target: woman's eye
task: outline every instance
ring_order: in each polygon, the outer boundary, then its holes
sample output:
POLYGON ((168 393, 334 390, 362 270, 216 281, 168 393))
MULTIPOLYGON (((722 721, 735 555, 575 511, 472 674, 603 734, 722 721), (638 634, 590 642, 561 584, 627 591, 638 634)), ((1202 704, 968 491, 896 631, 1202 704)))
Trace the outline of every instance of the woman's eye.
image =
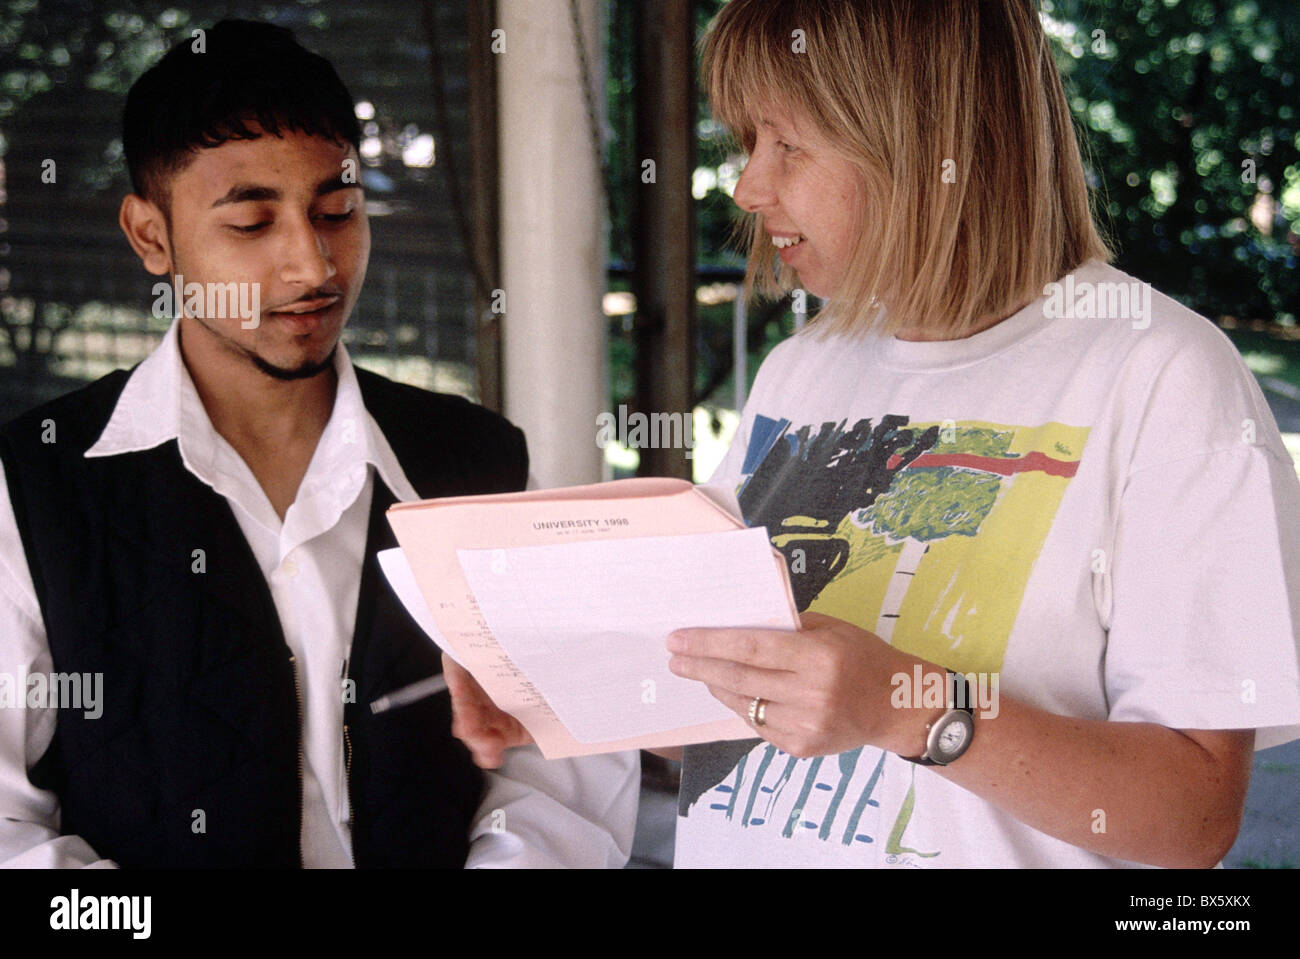
POLYGON ((320 218, 328 222, 335 223, 343 222, 351 219, 354 214, 355 210, 350 210, 339 214, 321 214, 320 218))
POLYGON ((230 228, 238 232, 246 234, 256 233, 269 225, 269 221, 264 221, 246 226, 243 225, 231 224, 230 228))

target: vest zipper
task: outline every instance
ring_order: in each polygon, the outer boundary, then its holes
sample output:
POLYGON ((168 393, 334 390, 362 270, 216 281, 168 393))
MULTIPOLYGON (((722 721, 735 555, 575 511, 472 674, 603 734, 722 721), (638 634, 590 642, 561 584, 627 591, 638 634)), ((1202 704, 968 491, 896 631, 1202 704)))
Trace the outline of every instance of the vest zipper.
POLYGON ((297 835, 298 858, 300 869, 304 867, 303 855, 301 841, 302 819, 302 808, 304 788, 304 770, 302 732, 302 702, 301 689, 296 667, 296 656, 291 655, 290 662, 293 675, 294 685, 297 707, 298 727, 297 734, 298 756, 298 790, 299 824, 297 835))
MULTIPOLYGON (((354 839, 352 833, 355 815, 355 806, 352 793, 350 772, 351 768, 352 750, 348 726, 345 722, 343 729, 346 753, 345 758, 345 776, 346 792, 349 805, 349 816, 348 825, 350 838, 354 839)), ((355 847, 352 853, 355 865, 355 847)))

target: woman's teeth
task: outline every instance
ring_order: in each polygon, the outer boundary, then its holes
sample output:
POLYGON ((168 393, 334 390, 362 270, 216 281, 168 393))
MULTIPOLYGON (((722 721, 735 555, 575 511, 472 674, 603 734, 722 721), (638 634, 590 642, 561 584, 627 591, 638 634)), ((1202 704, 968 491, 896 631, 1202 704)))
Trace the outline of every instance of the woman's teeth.
POLYGON ((772 244, 779 249, 783 249, 791 247, 803 241, 806 238, 802 235, 795 237, 784 237, 772 235, 772 244))

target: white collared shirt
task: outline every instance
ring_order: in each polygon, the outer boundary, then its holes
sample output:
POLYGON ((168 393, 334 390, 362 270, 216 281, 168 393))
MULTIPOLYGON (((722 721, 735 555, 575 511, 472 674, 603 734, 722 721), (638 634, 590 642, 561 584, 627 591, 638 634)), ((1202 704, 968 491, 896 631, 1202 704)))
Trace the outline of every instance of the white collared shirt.
MULTIPOLYGON (((336 353, 337 386, 333 409, 295 499, 281 521, 252 472, 229 443, 215 431, 181 357, 177 323, 173 325, 158 348, 132 373, 101 436, 86 453, 87 458, 147 450, 176 438, 185 469, 226 499, 265 577, 295 664, 302 693, 303 811, 301 834, 303 861, 307 867, 351 867, 352 861, 343 737, 343 686, 353 632, 375 473, 400 501, 418 499, 379 427, 364 406, 352 364, 341 343, 336 353)), ((512 751, 501 771, 489 774, 466 866, 623 866, 630 853, 639 789, 639 759, 635 752, 550 762, 533 749, 512 751)), ((54 732, 54 709, 0 707, 0 865, 43 867, 106 865, 79 836, 60 836, 58 797, 31 784, 26 773, 47 749, 54 732)), ((52 665, 41 614, 0 465, 0 673, 49 673, 52 665)))

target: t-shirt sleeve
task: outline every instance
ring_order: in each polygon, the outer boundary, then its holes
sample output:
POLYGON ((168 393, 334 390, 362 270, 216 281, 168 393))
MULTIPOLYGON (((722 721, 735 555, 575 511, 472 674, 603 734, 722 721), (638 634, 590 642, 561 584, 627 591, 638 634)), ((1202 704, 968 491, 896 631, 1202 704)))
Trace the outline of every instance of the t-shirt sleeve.
POLYGON ((1156 379, 1136 443, 1135 464, 1120 497, 1111 571, 1111 607, 1104 677, 1112 720, 1153 722, 1179 729, 1256 728, 1256 749, 1300 739, 1300 482, 1256 384, 1235 353, 1213 348, 1185 354, 1156 379))

